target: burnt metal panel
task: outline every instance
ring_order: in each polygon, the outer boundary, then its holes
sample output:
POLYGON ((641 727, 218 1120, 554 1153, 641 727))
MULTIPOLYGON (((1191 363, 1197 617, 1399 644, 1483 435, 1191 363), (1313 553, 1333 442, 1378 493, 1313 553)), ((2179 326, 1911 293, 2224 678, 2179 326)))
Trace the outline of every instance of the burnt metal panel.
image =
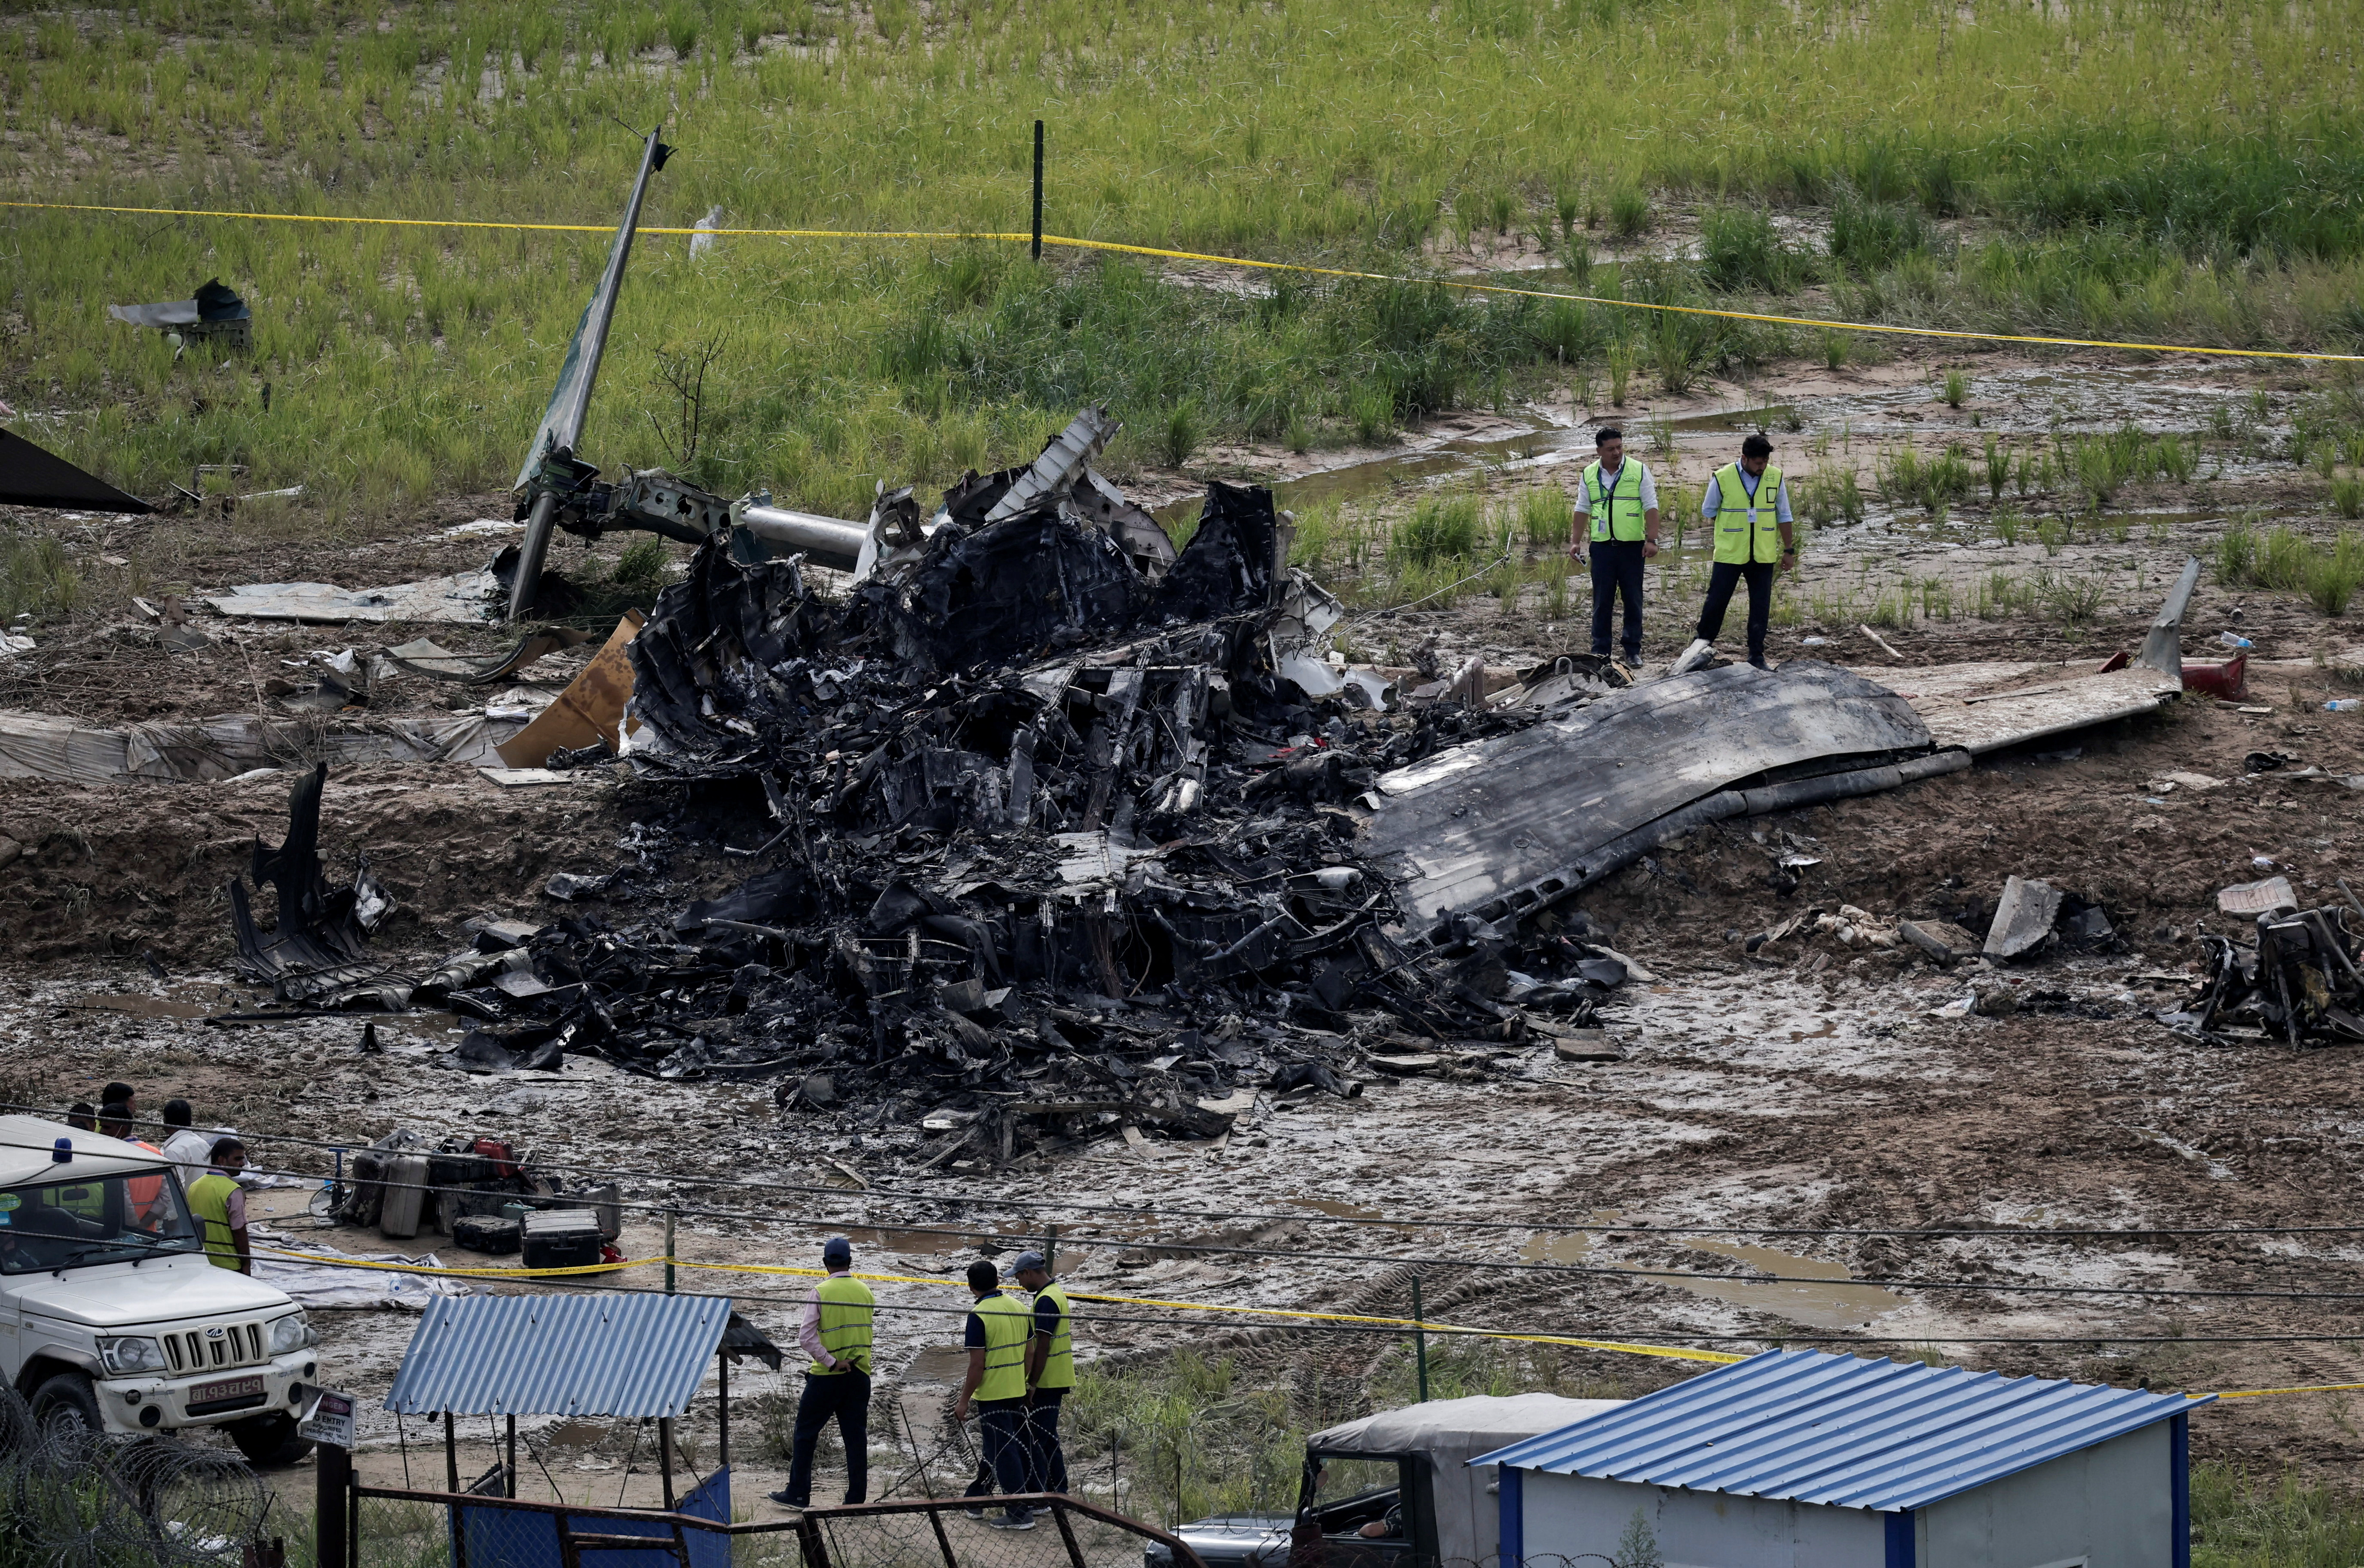
POLYGON ((31 507, 97 511, 139 515, 150 513, 154 509, 147 503, 112 486, 20 436, 0 429, 0 504, 31 507))
POLYGON ((1459 747, 1377 780, 1381 806, 1369 830, 1367 850, 1390 871, 1408 928, 1416 930, 1523 891, 1521 909, 1547 902, 1589 880, 1589 860, 1656 819, 1705 796, 1777 771, 1825 762, 1834 770, 1854 759, 1890 760, 1928 751, 1931 734, 1905 699, 1851 672, 1814 662, 1792 662, 1773 672, 1734 664, 1619 690, 1563 719, 1547 720, 1520 733, 1459 747))

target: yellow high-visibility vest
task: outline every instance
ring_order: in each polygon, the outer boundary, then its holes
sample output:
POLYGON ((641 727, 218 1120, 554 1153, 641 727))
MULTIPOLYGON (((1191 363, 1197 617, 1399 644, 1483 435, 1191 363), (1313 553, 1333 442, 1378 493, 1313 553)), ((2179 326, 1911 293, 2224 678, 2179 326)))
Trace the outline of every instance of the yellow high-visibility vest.
POLYGON ((984 1374, 972 1397, 979 1401, 995 1401, 1021 1398, 1027 1394, 1026 1373, 1027 1351, 1032 1330, 1031 1307, 999 1291, 976 1301, 973 1309, 982 1321, 986 1333, 984 1374))
POLYGON ((229 1218, 229 1200, 239 1189, 233 1178, 217 1172, 202 1176, 186 1189, 191 1214, 200 1221, 207 1260, 217 1266, 236 1270, 240 1265, 229 1218))
POLYGON ((1070 1303, 1063 1286, 1053 1281, 1034 1295, 1038 1304, 1047 1299, 1054 1305, 1057 1312, 1057 1327, 1050 1337, 1049 1351, 1035 1386, 1042 1389, 1060 1390, 1073 1387, 1076 1384, 1070 1303))
POLYGON ((1782 553, 1778 520, 1778 501, 1782 482, 1781 471, 1769 463, 1757 481, 1754 498, 1747 492, 1738 462, 1718 469, 1713 479, 1718 488, 1718 507, 1714 519, 1713 562, 1720 563, 1778 563, 1782 553))
POLYGON ((1645 538, 1645 510, 1642 503, 1643 463, 1630 457, 1624 460, 1612 484, 1604 486, 1599 460, 1586 467, 1581 479, 1588 498, 1591 541, 1639 542, 1645 538))
POLYGON ((824 1348, 840 1364, 832 1369, 814 1361, 808 1369, 811 1375, 831 1375, 851 1369, 866 1374, 871 1371, 875 1296, 866 1284, 850 1275, 831 1275, 815 1286, 820 1304, 819 1336, 824 1348))

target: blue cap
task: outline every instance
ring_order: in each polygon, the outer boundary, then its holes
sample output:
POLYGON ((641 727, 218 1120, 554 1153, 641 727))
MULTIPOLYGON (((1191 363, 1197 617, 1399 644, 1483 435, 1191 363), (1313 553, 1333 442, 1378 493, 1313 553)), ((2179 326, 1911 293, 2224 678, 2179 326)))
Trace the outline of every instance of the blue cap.
POLYGON ((830 1238, 824 1244, 822 1254, 824 1263, 838 1264, 850 1263, 853 1256, 850 1240, 842 1235, 830 1238))
POLYGON ((1048 1272, 1046 1260, 1041 1251, 1031 1250, 1020 1252, 1012 1262, 1009 1272, 1011 1278, 1031 1270, 1048 1272))

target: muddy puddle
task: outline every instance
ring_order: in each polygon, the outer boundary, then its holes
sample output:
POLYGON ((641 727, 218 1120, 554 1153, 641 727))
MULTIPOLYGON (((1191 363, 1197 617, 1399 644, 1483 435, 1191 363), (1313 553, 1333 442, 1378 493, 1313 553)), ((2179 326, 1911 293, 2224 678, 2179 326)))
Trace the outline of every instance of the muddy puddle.
MULTIPOLYGON (((1743 387, 1731 406, 1676 415, 1655 415, 1643 406, 1576 412, 1567 423, 1532 408, 1522 413, 1530 427, 1503 436, 1452 439, 1273 483, 1279 506, 1295 511, 1364 504, 1398 489, 1589 462, 1597 426, 1614 421, 1627 431, 1628 446, 1662 475, 1685 474, 1701 462, 1729 461, 1735 437, 1762 429, 1771 434, 1792 473, 1852 464, 1868 478, 1879 450, 1905 442, 1929 448, 1957 440, 1977 451, 1987 434, 2012 437, 2099 434, 2131 424, 2149 434, 2198 432, 2221 406, 2236 425, 2276 436, 2289 428, 2286 406, 2260 415, 2247 389, 2209 384, 2179 367, 2002 366, 1969 371, 1969 392, 1960 410, 1943 404, 1933 383, 1922 380, 1823 381, 1791 399, 1768 400, 1743 387)), ((1834 543, 1919 515, 1891 513, 1875 502, 1863 525, 1818 530, 1817 539, 1834 543)), ((1192 494, 1152 509, 1168 528, 1195 522, 1203 502, 1192 494)), ((2221 458, 2221 477, 2236 479, 2274 469, 2269 462, 2221 458)), ((2174 515, 2135 517, 2137 523, 2157 527, 2174 515)))
POLYGON ((72 1009, 116 1013, 132 1017, 158 1019, 201 1019, 217 1013, 231 1004, 220 1000, 202 1001, 147 995, 93 992, 71 997, 61 1005, 72 1009))
MULTIPOLYGON (((1826 1329, 1858 1328, 1909 1303, 1882 1287, 1856 1284, 1845 1265, 1762 1246, 1711 1239, 1684 1240, 1681 1244, 1691 1251, 1723 1258, 1783 1278, 1776 1280, 1687 1280, 1653 1276, 1699 1296, 1768 1312, 1805 1327, 1826 1329)), ((1523 1262, 1611 1267, 1632 1273, 1646 1273, 1635 1265, 1594 1254, 1597 1232, 1554 1233, 1539 1232, 1533 1236, 1520 1252, 1523 1262)), ((1613 1224, 1619 1217, 1617 1211, 1595 1211, 1590 1218, 1597 1224, 1613 1224)))

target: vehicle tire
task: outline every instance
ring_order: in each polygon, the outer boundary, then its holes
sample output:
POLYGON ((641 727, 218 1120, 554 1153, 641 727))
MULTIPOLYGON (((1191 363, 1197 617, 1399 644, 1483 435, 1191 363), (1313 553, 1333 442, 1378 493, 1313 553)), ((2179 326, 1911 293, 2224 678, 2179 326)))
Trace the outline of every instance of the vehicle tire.
POLYGON ((270 1413, 227 1424, 224 1429, 242 1455, 251 1465, 275 1467, 293 1465, 308 1454, 315 1445, 312 1440, 299 1436, 297 1422, 290 1416, 270 1413))
POLYGON ((95 1446, 104 1429, 95 1391, 89 1377, 76 1371, 54 1373, 34 1387, 29 1402, 35 1430, 51 1449, 71 1451, 95 1446))

